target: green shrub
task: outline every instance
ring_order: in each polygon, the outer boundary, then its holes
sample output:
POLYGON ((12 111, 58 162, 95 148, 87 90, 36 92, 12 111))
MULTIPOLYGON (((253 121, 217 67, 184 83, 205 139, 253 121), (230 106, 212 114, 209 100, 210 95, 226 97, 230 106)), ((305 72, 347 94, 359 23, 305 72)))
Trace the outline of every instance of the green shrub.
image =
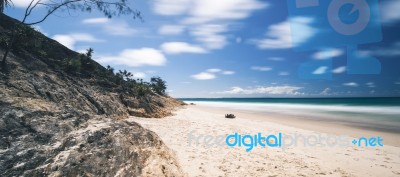
POLYGON ((80 58, 72 58, 70 59, 66 59, 65 61, 65 65, 64 63, 65 70, 67 73, 76 74, 81 72, 82 67, 80 58))
POLYGON ((84 71, 86 75, 90 76, 90 75, 95 73, 97 68, 95 63, 92 59, 92 55, 94 50, 92 48, 88 48, 90 49, 87 49, 87 53, 85 54, 80 54, 81 61, 82 71, 84 71))
POLYGON ((166 81, 163 80, 159 77, 152 77, 150 81, 150 83, 151 89, 155 92, 160 95, 164 95, 166 94, 167 84, 166 86, 166 81))
POLYGON ((153 92, 152 91, 149 85, 141 83, 140 84, 136 84, 135 89, 136 94, 139 96, 144 96, 149 94, 153 92))

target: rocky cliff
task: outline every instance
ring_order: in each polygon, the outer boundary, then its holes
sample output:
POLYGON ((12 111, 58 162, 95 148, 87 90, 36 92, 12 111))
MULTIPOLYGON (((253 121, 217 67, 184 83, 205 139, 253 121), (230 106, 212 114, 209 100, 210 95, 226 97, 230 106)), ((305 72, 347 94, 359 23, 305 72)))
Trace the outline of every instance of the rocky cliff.
POLYGON ((108 78, 113 78, 112 73, 107 73, 106 69, 93 61, 89 61, 96 69, 94 74, 87 70, 79 73, 66 71, 63 65, 68 58, 80 56, 56 42, 4 15, 0 15, 0 57, 4 53, 7 40, 11 35, 13 30, 18 31, 14 46, 7 62, 7 71, 0 72, 0 176, 184 176, 179 165, 175 159, 173 152, 167 148, 158 136, 152 132, 143 128, 137 123, 124 120, 130 115, 145 117, 163 117, 169 114, 183 103, 167 96, 162 96, 151 92, 144 94, 138 95, 127 92, 108 78))

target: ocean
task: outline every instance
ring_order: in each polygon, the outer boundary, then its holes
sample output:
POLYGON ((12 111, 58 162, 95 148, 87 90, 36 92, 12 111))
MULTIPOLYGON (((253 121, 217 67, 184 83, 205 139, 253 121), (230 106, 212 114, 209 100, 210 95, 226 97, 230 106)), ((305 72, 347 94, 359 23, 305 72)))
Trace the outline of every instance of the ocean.
POLYGON ((246 111, 251 111, 266 114, 271 113, 291 115, 301 118, 311 118, 315 120, 325 120, 340 121, 359 125, 365 128, 381 129, 387 131, 400 133, 400 98, 182 98, 181 100, 187 103, 193 103, 197 105, 225 108, 246 111))

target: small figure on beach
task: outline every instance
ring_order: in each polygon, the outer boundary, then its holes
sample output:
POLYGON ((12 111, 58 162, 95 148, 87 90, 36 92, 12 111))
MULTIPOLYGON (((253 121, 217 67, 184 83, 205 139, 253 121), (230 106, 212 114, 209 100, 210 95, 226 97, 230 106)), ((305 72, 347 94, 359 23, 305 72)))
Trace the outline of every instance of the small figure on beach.
POLYGON ((233 114, 227 114, 226 113, 225 118, 235 118, 237 117, 233 114))

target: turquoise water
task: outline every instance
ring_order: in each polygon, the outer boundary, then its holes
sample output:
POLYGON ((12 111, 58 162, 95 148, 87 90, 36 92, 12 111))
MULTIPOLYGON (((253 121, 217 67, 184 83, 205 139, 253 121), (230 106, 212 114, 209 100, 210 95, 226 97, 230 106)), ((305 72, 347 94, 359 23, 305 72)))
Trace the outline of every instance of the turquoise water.
POLYGON ((263 113, 267 115, 270 113, 284 114, 317 120, 337 121, 350 124, 364 128, 368 128, 377 129, 394 132, 400 132, 400 98, 185 98, 180 100, 190 103, 194 103, 198 105, 225 108, 263 113))
POLYGON ((400 106, 400 98, 183 98, 179 100, 190 102, 191 101, 200 102, 198 101, 220 102, 243 103, 277 103, 298 104, 310 104, 315 105, 313 104, 324 105, 338 105, 361 106, 400 106))

